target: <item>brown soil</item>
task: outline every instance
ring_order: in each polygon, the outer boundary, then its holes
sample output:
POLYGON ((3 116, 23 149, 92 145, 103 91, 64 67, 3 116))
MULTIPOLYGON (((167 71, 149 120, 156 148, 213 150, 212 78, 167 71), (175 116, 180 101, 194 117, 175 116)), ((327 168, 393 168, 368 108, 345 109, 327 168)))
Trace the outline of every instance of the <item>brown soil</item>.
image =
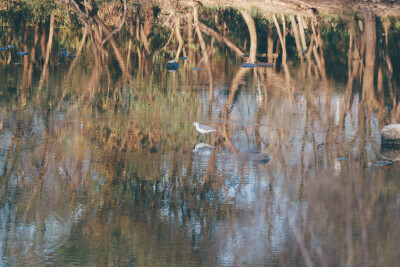
POLYGON ((267 13, 302 13, 312 15, 315 11, 322 14, 337 15, 346 14, 358 12, 362 13, 366 10, 369 10, 381 17, 388 16, 400 17, 400 2, 391 0, 321 0, 244 0, 201 0, 199 2, 205 5, 213 5, 228 6, 240 8, 252 8, 250 7, 258 8, 267 13))

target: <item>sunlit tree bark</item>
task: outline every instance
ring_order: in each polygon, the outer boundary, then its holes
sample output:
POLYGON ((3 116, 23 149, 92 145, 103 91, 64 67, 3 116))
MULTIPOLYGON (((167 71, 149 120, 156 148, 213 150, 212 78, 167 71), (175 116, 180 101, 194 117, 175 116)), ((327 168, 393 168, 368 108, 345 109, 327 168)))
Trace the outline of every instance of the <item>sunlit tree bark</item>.
POLYGON ((203 24, 204 23, 199 22, 200 29, 206 34, 211 36, 218 40, 218 41, 223 43, 227 45, 228 47, 234 51, 240 56, 241 56, 245 53, 242 50, 227 38, 224 36, 218 33, 212 29, 203 24))
POLYGON ((183 47, 184 43, 180 30, 180 26, 181 22, 179 15, 177 15, 175 19, 175 31, 176 37, 178 41, 178 48, 176 53, 175 60, 178 61, 183 47))
POLYGON ((39 92, 40 90, 48 76, 47 72, 49 59, 53 42, 54 26, 54 17, 55 19, 54 13, 52 13, 50 19, 50 28, 48 42, 46 46, 47 48, 46 53, 45 60, 42 73, 39 84, 39 92))
POLYGON ((250 35, 251 44, 250 45, 250 54, 248 62, 253 63, 254 63, 256 59, 257 49, 257 34, 256 29, 253 18, 250 15, 247 11, 242 10, 241 13, 247 25, 250 35))
POLYGON ((267 42, 267 52, 268 62, 271 63, 273 62, 273 50, 274 46, 273 37, 273 29, 271 23, 268 24, 267 42))
POLYGON ((298 26, 296 22, 295 18, 292 14, 290 17, 290 19, 295 39, 296 46, 299 58, 300 58, 301 64, 303 64, 303 53, 301 52, 302 48, 301 47, 301 43, 299 33, 298 26))
POLYGON ((209 78, 209 86, 210 102, 212 98, 213 86, 213 77, 208 54, 206 45, 201 32, 200 25, 198 17, 198 5, 194 4, 193 10, 194 22, 195 29, 199 40, 203 55, 209 78))
POLYGON ((366 44, 365 55, 365 68, 363 76, 363 90, 362 97, 365 102, 370 108, 374 108, 376 99, 374 87, 374 72, 375 64, 376 42, 376 25, 375 18, 374 14, 370 12, 366 12, 364 21, 365 25, 364 29, 365 31, 365 40, 366 44))
POLYGON ((281 32, 280 26, 277 19, 275 14, 273 14, 273 20, 275 24, 282 48, 282 62, 286 62, 287 57, 286 42, 286 27, 285 18, 282 14, 282 25, 283 29, 281 32))

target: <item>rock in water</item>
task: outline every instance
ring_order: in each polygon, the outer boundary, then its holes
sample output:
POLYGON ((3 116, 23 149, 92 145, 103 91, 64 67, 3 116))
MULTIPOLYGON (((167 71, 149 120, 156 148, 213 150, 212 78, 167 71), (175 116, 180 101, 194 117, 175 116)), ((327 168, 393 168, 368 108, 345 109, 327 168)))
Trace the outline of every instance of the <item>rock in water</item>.
POLYGON ((399 149, 394 145, 382 145, 381 148, 380 154, 381 158, 385 161, 379 162, 377 163, 380 163, 389 164, 393 162, 400 161, 400 149, 399 149))
POLYGON ((382 145, 400 145, 400 124, 392 124, 385 126, 381 131, 381 141, 382 145))
POLYGON ((165 65, 166 69, 171 72, 175 71, 178 67, 179 69, 179 62, 178 64, 175 60, 172 60, 168 61, 165 65))

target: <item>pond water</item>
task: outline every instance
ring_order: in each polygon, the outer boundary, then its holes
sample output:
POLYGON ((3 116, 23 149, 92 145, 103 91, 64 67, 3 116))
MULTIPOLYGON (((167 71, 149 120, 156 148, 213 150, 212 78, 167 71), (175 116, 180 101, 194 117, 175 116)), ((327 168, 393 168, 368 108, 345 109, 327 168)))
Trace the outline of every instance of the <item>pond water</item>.
MULTIPOLYGON (((334 29, 332 21, 315 24, 311 18, 302 18, 308 26, 297 31, 286 21, 289 31, 284 31, 279 16, 280 34, 271 20, 254 17, 257 39, 255 51, 251 25, 245 13, 231 12, 244 23, 237 36, 232 28, 224 38, 234 45, 222 41, 202 27, 202 34, 182 22, 183 47, 179 49, 179 36, 156 20, 148 27, 150 44, 128 31, 121 31, 101 47, 87 29, 78 27, 49 29, 49 25, 23 28, 2 27, 0 37, 0 47, 16 46, 0 52, 0 265, 17 266, 67 265, 92 266, 393 266, 400 262, 400 204, 399 151, 381 147, 380 131, 385 125, 399 120, 399 33, 393 20, 388 28, 380 19, 336 20, 341 26, 334 29), (192 125, 196 121, 214 128, 218 131, 204 136, 192 125), (180 65, 175 71, 168 71, 164 65, 174 58, 180 65), (280 40, 279 35, 287 34, 285 43, 280 40), (301 30, 305 31, 303 45, 301 30), (29 52, 21 56, 16 52, 29 52)), ((207 27, 218 31, 221 20, 207 27)), ((211 11, 200 11, 200 17, 207 15, 211 11)))

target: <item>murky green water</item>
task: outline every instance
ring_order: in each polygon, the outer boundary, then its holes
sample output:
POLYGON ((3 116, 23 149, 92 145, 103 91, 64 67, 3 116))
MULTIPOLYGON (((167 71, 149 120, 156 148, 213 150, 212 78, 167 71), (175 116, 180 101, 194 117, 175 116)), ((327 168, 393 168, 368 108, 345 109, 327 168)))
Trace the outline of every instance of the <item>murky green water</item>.
MULTIPOLYGON (((378 21, 373 27, 365 21, 363 31, 350 22, 342 29, 319 28, 313 33, 310 22, 306 31, 307 53, 298 53, 292 30, 287 35, 287 61, 282 60, 282 50, 267 58, 267 30, 257 18, 258 46, 256 62, 274 62, 273 68, 242 68, 241 64, 249 60, 203 32, 208 62, 194 28, 191 43, 185 25, 181 26, 184 43, 178 70, 169 73, 163 65, 176 56, 179 42, 174 40, 163 49, 172 30, 155 24, 152 31, 151 51, 147 52, 142 42, 123 32, 114 38, 114 46, 107 41, 102 52, 84 29, 55 29, 47 65, 44 56, 49 46, 49 28, 1 29, 1 47, 11 44, 16 47, 0 52, 0 265, 17 266, 69 265, 88 266, 359 266, 394 266, 400 262, 399 246, 400 232, 400 188, 398 154, 396 150, 381 149, 379 131, 385 125, 399 120, 399 34, 392 26, 387 33, 378 21), (195 121, 214 127, 218 132, 203 136, 192 126, 195 121), (76 59, 62 56, 63 47, 76 54, 76 59), (18 51, 30 52, 28 56, 17 56, 18 51), (367 35, 372 32, 376 37, 371 41, 367 35), (199 148, 201 143, 211 145, 199 148)), ((251 38, 244 33, 245 39, 227 35, 246 54, 250 48, 251 38)), ((275 48, 279 38, 276 29, 270 27, 271 37, 275 48)))

